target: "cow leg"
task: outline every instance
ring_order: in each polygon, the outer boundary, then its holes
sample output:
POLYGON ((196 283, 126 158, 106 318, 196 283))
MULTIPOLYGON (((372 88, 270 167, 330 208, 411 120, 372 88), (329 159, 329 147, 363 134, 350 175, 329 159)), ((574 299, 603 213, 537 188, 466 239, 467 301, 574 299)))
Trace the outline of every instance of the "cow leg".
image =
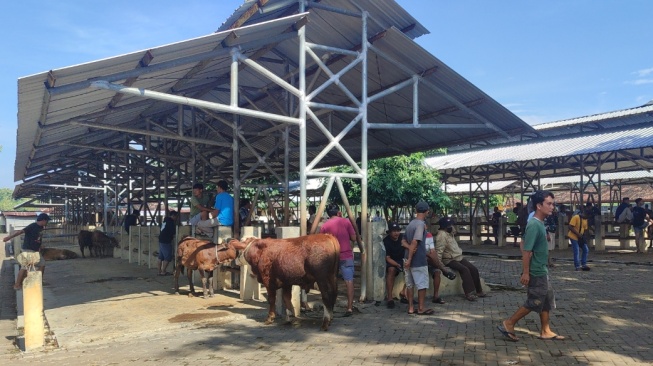
POLYGON ((276 293, 277 289, 275 288, 266 288, 267 290, 269 306, 268 316, 265 322, 265 325, 273 324, 276 316, 275 307, 276 297, 276 293))
POLYGON ((292 286, 288 286, 290 287, 284 287, 283 290, 283 301, 286 308, 286 322, 290 322, 291 320, 290 321, 291 316, 294 317, 294 308, 292 302, 292 286))
POLYGON ((174 276, 174 288, 175 294, 179 295, 179 277, 181 270, 182 267, 180 265, 176 265, 175 267, 174 276))
POLYGON ((213 274, 213 270, 207 272, 208 279, 209 293, 209 297, 212 298, 214 297, 214 286, 213 281, 214 283, 213 274))
POLYGON ((188 295, 189 297, 193 297, 195 296, 195 292, 194 285, 192 279, 192 271, 191 269, 187 267, 186 272, 187 270, 187 276, 189 284, 189 287, 190 291, 188 295))
POLYGON ((207 275, 205 271, 201 269, 199 269, 200 277, 201 275, 203 294, 203 298, 206 299, 207 299, 208 296, 207 283, 208 280, 207 275))
POLYGON ((335 275, 330 277, 332 278, 323 279, 318 282, 318 288, 319 288, 324 306, 324 311, 323 322, 321 328, 322 330, 326 331, 331 323, 333 319, 333 311, 337 297, 337 283, 335 275))

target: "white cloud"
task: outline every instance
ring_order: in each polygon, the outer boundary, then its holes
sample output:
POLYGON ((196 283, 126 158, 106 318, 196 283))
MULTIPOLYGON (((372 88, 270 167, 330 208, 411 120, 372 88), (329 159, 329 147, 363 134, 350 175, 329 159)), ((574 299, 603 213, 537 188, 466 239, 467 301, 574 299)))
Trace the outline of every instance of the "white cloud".
POLYGON ((643 77, 648 75, 653 74, 653 68, 647 68, 649 69, 644 69, 636 71, 635 74, 639 76, 639 77, 643 77))

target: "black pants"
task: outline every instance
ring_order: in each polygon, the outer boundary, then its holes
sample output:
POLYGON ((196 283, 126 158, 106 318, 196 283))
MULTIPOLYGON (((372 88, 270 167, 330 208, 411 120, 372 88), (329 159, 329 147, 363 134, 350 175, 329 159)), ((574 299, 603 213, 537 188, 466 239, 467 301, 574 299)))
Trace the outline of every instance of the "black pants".
POLYGON ((467 295, 476 290, 477 294, 483 292, 480 280, 480 276, 478 270, 475 266, 465 259, 463 259, 460 261, 451 260, 446 266, 455 270, 458 271, 461 277, 464 293, 467 295))

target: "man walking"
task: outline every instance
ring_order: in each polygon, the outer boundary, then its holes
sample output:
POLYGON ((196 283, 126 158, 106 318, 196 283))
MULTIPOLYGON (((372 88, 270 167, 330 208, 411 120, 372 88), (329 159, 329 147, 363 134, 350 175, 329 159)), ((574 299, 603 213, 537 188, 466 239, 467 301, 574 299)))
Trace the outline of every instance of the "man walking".
POLYGON ((177 211, 171 210, 165 218, 162 224, 159 239, 159 250, 157 267, 159 271, 158 276, 167 276, 171 274, 167 270, 168 264, 173 261, 173 242, 176 232, 176 227, 177 211))
POLYGON ((543 220, 554 211, 554 196, 551 192, 538 190, 531 197, 532 203, 535 210, 534 219, 530 220, 526 226, 523 243, 523 256, 522 260, 523 270, 520 281, 522 285, 527 286, 527 300, 510 318, 505 320, 497 327, 507 340, 515 342, 519 340, 514 331, 516 323, 532 311, 539 312, 541 325, 539 339, 546 340, 565 340, 564 336, 558 335, 551 330, 549 322, 550 311, 555 307, 555 300, 553 290, 550 284, 547 265, 548 259, 548 247, 546 237, 546 231, 543 220))
POLYGON ((354 283, 353 285, 354 271, 354 257, 351 245, 351 241, 356 241, 360 250, 361 256, 361 261, 365 262, 365 252, 362 244, 350 220, 343 218, 338 205, 334 204, 330 204, 327 208, 327 212, 329 219, 321 226, 321 233, 327 233, 333 235, 338 241, 340 245, 340 258, 339 265, 340 273, 346 285, 347 291, 347 309, 345 315, 347 317, 353 315, 354 283))

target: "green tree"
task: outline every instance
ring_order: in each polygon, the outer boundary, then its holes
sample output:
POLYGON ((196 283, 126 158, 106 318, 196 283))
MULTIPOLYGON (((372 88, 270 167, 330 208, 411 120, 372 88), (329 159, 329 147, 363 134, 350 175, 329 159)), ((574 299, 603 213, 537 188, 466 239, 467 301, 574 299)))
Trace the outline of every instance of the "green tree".
MULTIPOLYGON (((425 165, 424 160, 426 155, 422 153, 415 153, 407 156, 400 156, 371 160, 368 166, 368 205, 373 206, 383 207, 387 216, 396 221, 400 207, 412 207, 420 200, 425 200, 439 212, 450 207, 451 202, 441 189, 441 180, 437 171, 425 165)), ((343 184, 350 204, 357 205, 361 203, 361 192, 360 181, 355 179, 343 179, 343 184)), ((338 189, 333 188, 329 198, 336 203, 342 203, 338 189)), ((350 166, 341 167, 331 169, 337 172, 353 172, 350 166)))
MULTIPOLYGON (((26 199, 16 200, 12 199, 13 190, 8 188, 0 188, 0 211, 10 211, 14 210, 14 207, 26 201, 26 199)), ((24 209, 19 209, 19 211, 24 211, 24 209)))

